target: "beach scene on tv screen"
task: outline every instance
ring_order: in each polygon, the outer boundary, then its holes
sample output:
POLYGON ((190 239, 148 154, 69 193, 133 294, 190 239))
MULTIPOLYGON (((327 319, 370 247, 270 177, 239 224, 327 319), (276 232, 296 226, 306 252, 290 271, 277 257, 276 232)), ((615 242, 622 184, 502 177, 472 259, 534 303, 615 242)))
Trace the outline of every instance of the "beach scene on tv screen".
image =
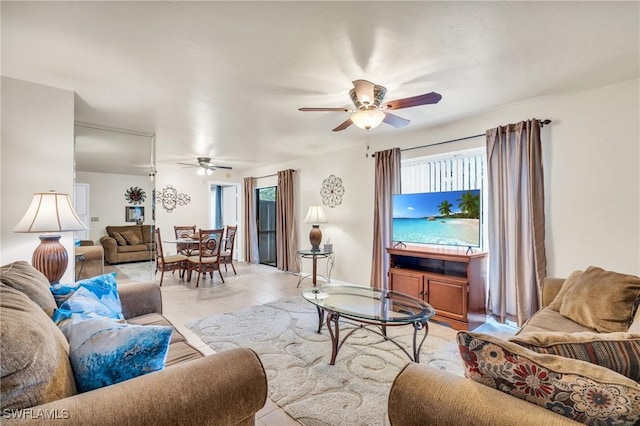
POLYGON ((464 190, 462 191, 454 191, 395 195, 393 201, 393 241, 397 242, 480 247, 480 190, 464 190))

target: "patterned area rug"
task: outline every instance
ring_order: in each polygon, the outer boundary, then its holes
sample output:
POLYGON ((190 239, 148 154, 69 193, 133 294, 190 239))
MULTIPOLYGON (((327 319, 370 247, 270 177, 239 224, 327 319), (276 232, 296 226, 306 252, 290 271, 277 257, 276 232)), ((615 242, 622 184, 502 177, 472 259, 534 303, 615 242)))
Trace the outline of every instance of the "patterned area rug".
MULTIPOLYGON (((407 356, 397 347, 373 333, 361 329, 351 335, 339 352, 334 366, 328 365, 331 355, 330 338, 325 325, 321 334, 316 334, 318 318, 315 306, 300 297, 288 299, 190 322, 185 325, 199 335, 215 352, 237 347, 250 347, 258 353, 267 371, 270 397, 291 416, 307 426, 333 425, 388 425, 387 400, 392 382, 403 366, 409 362, 407 356)), ((430 323, 428 336, 421 351, 420 362, 461 375, 463 370, 455 340, 456 332, 448 327, 430 323)), ((413 330, 412 326, 388 327, 390 335, 410 349, 413 330)), ((342 323, 340 333, 345 335, 342 323)))

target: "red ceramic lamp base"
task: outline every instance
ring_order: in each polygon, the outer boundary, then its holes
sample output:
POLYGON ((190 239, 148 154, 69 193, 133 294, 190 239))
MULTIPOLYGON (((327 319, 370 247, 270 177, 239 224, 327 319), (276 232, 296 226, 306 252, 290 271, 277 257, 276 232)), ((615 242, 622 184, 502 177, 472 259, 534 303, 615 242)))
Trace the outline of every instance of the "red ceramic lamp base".
POLYGON ((68 255, 66 250, 59 241, 61 237, 60 235, 40 235, 41 244, 34 251, 32 259, 32 265, 46 276, 51 284, 59 283, 67 268, 68 262, 68 255))

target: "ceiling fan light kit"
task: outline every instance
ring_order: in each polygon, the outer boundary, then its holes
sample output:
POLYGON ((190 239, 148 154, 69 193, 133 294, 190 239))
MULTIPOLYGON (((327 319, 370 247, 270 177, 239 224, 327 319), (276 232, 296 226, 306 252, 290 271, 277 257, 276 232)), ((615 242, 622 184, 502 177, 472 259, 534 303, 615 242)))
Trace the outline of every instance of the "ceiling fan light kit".
POLYGON ((353 104, 356 109, 352 110, 345 108, 320 108, 316 107, 310 108, 299 108, 300 111, 308 111, 315 112, 319 111, 352 112, 353 114, 345 121, 332 130, 335 131, 341 131, 353 124, 362 129, 369 130, 378 126, 383 122, 397 128, 403 127, 409 124, 409 120, 403 118, 387 112, 386 111, 413 107, 423 105, 434 104, 440 101, 442 96, 436 92, 432 92, 407 98, 400 99, 382 104, 387 91, 384 86, 378 85, 366 80, 360 79, 352 82, 354 88, 349 91, 349 95, 353 104))
POLYGON ((229 166, 224 166, 216 165, 211 162, 211 158, 207 157, 197 157, 197 164, 185 163, 179 162, 178 164, 188 168, 196 168, 196 173, 200 176, 211 176, 216 169, 226 169, 230 170, 233 168, 229 166))
POLYGON ((365 130, 369 130, 376 127, 382 123, 386 116, 384 112, 379 110, 373 109, 368 109, 366 110, 358 111, 351 115, 351 121, 358 127, 365 130))
POLYGON ((196 171, 196 173, 200 176, 208 175, 206 176, 208 176, 212 174, 213 172, 213 170, 209 168, 203 167, 198 167, 196 171))

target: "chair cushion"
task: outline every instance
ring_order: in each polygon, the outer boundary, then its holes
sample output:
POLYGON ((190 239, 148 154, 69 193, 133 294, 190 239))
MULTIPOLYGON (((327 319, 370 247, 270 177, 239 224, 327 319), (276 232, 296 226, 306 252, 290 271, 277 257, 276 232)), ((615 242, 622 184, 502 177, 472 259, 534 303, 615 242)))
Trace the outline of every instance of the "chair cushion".
POLYGON ((173 327, 153 326, 141 326, 117 322, 103 318, 95 318, 87 319, 75 316, 60 326, 69 342, 70 353, 69 357, 72 365, 78 390, 84 392, 117 383, 155 371, 164 369, 173 327))
POLYGON ((535 352, 562 356, 569 358, 577 359, 608 368, 634 380, 640 383, 640 334, 624 333, 599 333, 585 332, 577 333, 555 332, 535 332, 521 334, 508 339, 535 352))
POLYGON ((47 315, 52 316, 54 311, 57 306, 53 296, 49 289, 50 284, 47 278, 39 271, 34 267, 25 261, 17 261, 0 268, 0 282, 23 293, 30 299, 36 303, 47 315))
POLYGON ((573 359, 553 355, 539 354, 512 342, 505 341, 496 337, 472 332, 459 332, 457 337, 466 377, 483 384, 555 412, 576 421, 587 424, 637 425, 640 421, 640 384, 604 367, 573 359))
POLYGON ((31 407, 71 396, 77 393, 73 372, 69 359, 69 346, 63 335, 43 310, 23 293, 0 283, 0 332, 2 339, 0 346, 0 410, 17 410, 31 407))
POLYGON ((591 266, 580 275, 574 285, 569 288, 563 297, 560 312, 564 316, 580 324, 594 329, 600 332, 620 332, 627 331, 635 315, 636 302, 640 296, 640 277, 607 271, 600 268, 591 266))

